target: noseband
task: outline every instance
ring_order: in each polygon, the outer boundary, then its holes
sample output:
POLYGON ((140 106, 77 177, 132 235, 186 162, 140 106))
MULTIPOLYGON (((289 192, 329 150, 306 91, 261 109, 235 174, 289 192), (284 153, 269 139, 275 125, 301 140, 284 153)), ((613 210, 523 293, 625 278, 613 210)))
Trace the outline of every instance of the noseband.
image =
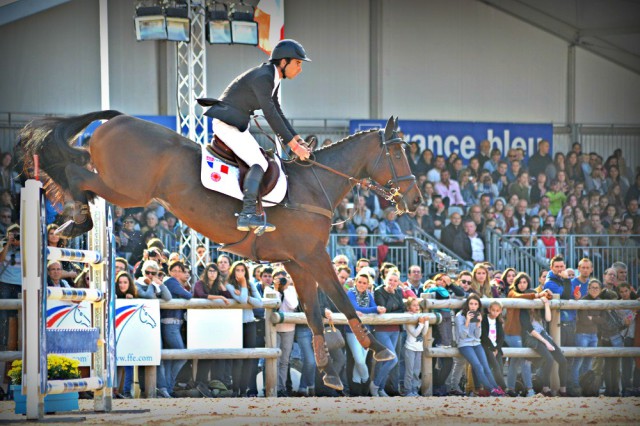
POLYGON ((417 186, 417 179, 411 174, 398 177, 389 149, 390 146, 397 144, 402 144, 406 146, 408 143, 401 138, 397 137, 387 140, 385 140, 384 131, 380 130, 379 133, 380 139, 384 150, 381 150, 374 165, 374 169, 377 167, 384 153, 392 175, 391 179, 387 182, 386 186, 390 186, 390 190, 383 188, 384 194, 385 199, 395 204, 396 208, 396 213, 400 215, 409 210, 406 199, 400 191, 400 182, 407 181, 411 182, 405 193, 409 192, 414 186, 417 186), (398 208, 401 203, 403 207, 402 210, 398 208))

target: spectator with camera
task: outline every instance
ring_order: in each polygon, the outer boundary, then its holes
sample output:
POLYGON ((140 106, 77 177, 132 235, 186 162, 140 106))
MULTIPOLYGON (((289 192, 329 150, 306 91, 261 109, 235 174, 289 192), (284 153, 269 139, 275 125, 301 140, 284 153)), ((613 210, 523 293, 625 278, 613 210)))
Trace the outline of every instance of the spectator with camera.
MULTIPOLYGON (((278 359, 277 368, 278 374, 277 391, 278 397, 284 397, 288 396, 286 389, 286 383, 289 366, 290 357, 293 347, 296 325, 291 323, 280 323, 276 325, 277 337, 277 346, 282 351, 281 355, 278 359)), ((298 306, 298 296, 289 276, 286 274, 282 275, 276 274, 277 276, 274 282, 274 288, 265 287, 265 297, 269 297, 269 293, 274 293, 281 303, 278 311, 287 313, 294 312, 298 306)))
POLYGON ((466 299, 460 311, 456 314, 455 321, 457 336, 457 343, 458 349, 465 359, 471 364, 473 371, 478 383, 484 388, 478 392, 480 396, 504 396, 504 392, 495 381, 490 368, 484 351, 481 344, 481 339, 482 303, 479 297, 475 294, 471 294, 466 299))
MULTIPOLYGON (((20 247, 20 228, 18 224, 12 224, 7 229, 6 236, 2 241, 3 245, 0 251, 0 299, 18 299, 21 291, 22 281, 22 273, 21 271, 22 263, 20 247)), ((17 350, 17 310, 0 310, 0 350, 17 350), (9 342, 9 335, 16 336, 16 341, 9 342)))

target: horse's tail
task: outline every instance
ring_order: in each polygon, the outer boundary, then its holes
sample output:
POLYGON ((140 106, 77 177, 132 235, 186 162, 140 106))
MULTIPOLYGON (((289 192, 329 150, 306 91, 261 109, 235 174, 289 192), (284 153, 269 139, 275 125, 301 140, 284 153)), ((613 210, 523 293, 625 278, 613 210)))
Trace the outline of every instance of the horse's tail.
POLYGON ((19 140, 24 156, 24 174, 31 178, 34 174, 34 156, 38 154, 43 184, 49 197, 55 201, 62 201, 63 195, 70 188, 65 171, 66 166, 71 163, 84 166, 90 162, 90 152, 84 148, 71 147, 71 144, 81 132, 92 122, 98 120, 108 120, 123 113, 113 110, 105 110, 72 117, 47 117, 34 120, 25 126, 19 133, 19 140))

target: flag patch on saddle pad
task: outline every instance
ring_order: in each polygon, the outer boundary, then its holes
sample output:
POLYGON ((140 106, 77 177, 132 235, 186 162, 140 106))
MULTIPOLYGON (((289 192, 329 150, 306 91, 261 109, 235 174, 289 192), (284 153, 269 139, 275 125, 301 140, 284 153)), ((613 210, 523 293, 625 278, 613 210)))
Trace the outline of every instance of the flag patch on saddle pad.
MULTIPOLYGON (((204 187, 211 190, 222 193, 242 201, 243 197, 239 182, 239 169, 235 166, 229 164, 218 158, 211 155, 207 150, 205 145, 202 145, 201 181, 204 187)), ((278 182, 274 188, 270 193, 263 197, 263 206, 267 207, 277 203, 283 200, 287 189, 287 182, 285 173, 281 172, 278 182)))

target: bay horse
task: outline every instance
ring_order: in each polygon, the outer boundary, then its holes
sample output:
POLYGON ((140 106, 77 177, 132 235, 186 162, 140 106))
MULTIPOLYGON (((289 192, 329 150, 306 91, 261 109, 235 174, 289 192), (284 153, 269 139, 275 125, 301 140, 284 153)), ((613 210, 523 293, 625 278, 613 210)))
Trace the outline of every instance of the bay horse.
POLYGON ((395 356, 363 326, 338 279, 326 248, 332 223, 332 213, 343 198, 362 179, 369 178, 378 184, 394 187, 388 193, 399 212, 413 211, 422 198, 405 153, 405 143, 397 134, 397 119, 390 118, 384 131, 372 130, 358 133, 314 152, 315 164, 292 162, 285 164, 289 185, 287 201, 267 209, 270 221, 278 230, 261 236, 236 230, 235 212, 240 210, 241 202, 225 195, 205 189, 200 179, 201 146, 165 127, 111 110, 63 118, 42 118, 29 123, 20 133, 27 175, 33 168, 34 154, 38 156, 45 188, 49 196, 59 201, 64 194, 73 197, 76 209, 73 226, 67 228, 65 237, 72 237, 91 228, 87 202, 95 194, 124 208, 145 206, 154 199, 160 202, 186 224, 215 242, 226 245, 225 250, 250 259, 273 262, 283 262, 293 281, 313 335, 312 341, 317 365, 327 386, 340 391, 343 387, 338 374, 333 368, 324 340, 323 314, 318 303, 317 287, 323 290, 347 318, 349 325, 362 346, 372 350, 377 361, 392 360, 395 356), (70 146, 78 134, 95 120, 108 120, 95 130, 86 149, 70 146))

